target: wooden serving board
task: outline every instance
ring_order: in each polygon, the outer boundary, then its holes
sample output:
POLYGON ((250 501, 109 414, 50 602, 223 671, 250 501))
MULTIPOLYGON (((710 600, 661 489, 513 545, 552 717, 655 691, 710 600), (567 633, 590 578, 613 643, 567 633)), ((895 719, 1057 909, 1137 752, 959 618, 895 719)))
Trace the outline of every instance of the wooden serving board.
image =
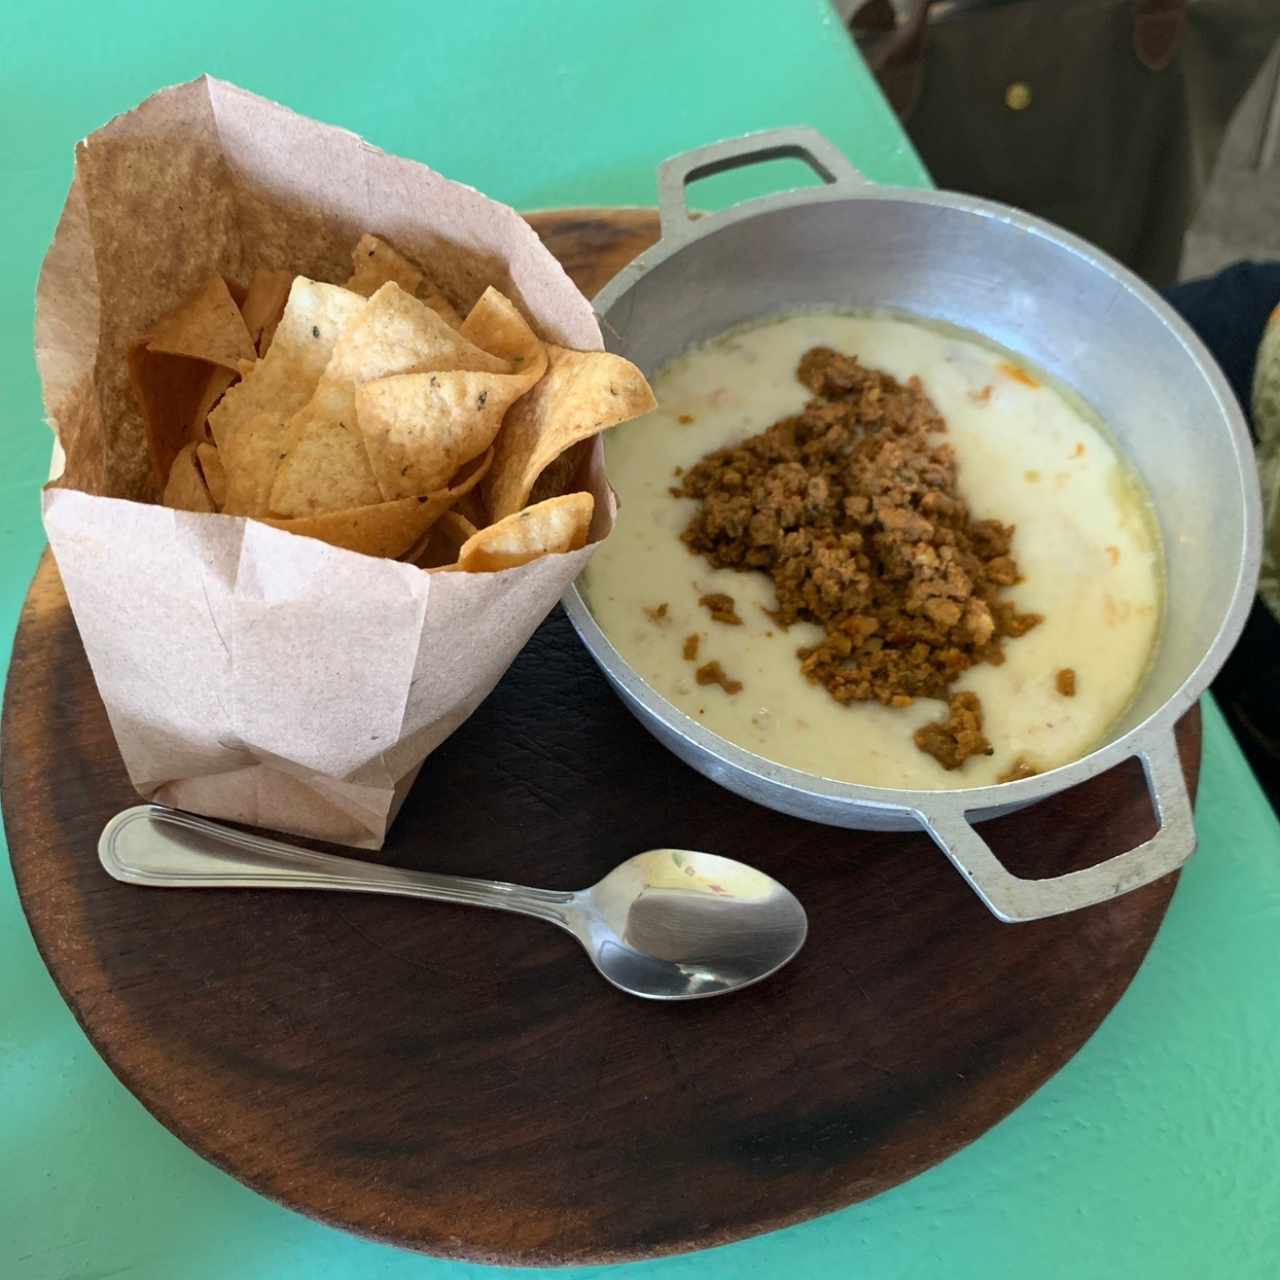
MULTIPOLYGON (((402 900, 283 891, 158 891, 117 885, 100 870, 94 848, 105 820, 133 800, 54 565, 45 555, 23 611, 4 703, 2 802, 17 883, 39 950, 86 1033, 124 1084, 186 1144, 264 1195, 349 1230, 440 1255, 511 1264, 609 1262, 711 1246, 818 1215, 886 1190, 941 1160, 1006 1116, 1076 1052, 1123 993, 1152 941, 1175 887, 1173 878, 1075 915, 1019 926, 999 925, 924 836, 846 832, 779 816, 736 798, 682 766, 631 719, 556 610, 478 712, 430 759, 392 832, 384 857, 394 863, 565 888, 591 883, 628 853, 661 846, 702 848, 750 860, 786 882, 807 905, 812 932, 801 956, 768 982, 726 999, 664 1007, 626 997, 602 982, 570 937, 531 920, 402 900)), ((1138 767, 1133 764, 984 829, 1018 874, 1057 875, 1138 843, 1155 825, 1138 767)), ((533 223, 588 294, 656 236, 650 212, 584 210, 534 215, 533 223)), ((1198 712, 1179 731, 1184 767, 1195 782, 1201 745, 1198 712)))

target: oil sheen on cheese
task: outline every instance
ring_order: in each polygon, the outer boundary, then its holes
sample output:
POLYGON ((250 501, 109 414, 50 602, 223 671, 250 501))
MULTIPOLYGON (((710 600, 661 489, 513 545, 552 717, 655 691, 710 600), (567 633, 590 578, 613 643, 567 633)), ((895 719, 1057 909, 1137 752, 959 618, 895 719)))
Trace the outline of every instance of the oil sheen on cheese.
POLYGON ((987 785, 1021 760, 1042 771, 1080 757, 1099 745, 1133 698, 1152 658, 1162 613, 1163 560, 1157 527, 1141 483, 1084 407, 980 338, 896 317, 815 312, 791 315, 725 336, 674 361, 652 380, 660 408, 610 434, 605 445, 609 475, 622 500, 618 526, 591 560, 582 583, 589 607, 616 649, 658 693, 713 732, 769 760, 830 779, 890 788, 937 789, 987 785), (679 540, 698 504, 670 493, 677 471, 800 410, 809 394, 795 376, 800 356, 813 346, 828 346, 903 380, 916 374, 943 417, 958 461, 958 489, 975 517, 1016 525, 1012 551, 1024 579, 1001 596, 1046 620, 1023 637, 1005 641, 1006 663, 973 667, 952 688, 978 693, 994 755, 973 757, 950 773, 914 745, 913 730, 946 714, 942 701, 921 698, 908 708, 840 702, 802 676, 796 650, 819 639, 821 628, 801 623, 782 631, 765 613, 775 604, 772 583, 764 573, 714 569, 679 540), (719 591, 733 596, 743 626, 716 624, 697 600, 719 591), (744 687, 734 695, 695 682, 696 667, 713 660, 744 687), (1055 674, 1065 667, 1076 672, 1076 696, 1059 694, 1055 674), (682 658, 684 641, 699 635, 697 662, 682 658), (666 604, 665 617, 655 621, 650 611, 666 604))

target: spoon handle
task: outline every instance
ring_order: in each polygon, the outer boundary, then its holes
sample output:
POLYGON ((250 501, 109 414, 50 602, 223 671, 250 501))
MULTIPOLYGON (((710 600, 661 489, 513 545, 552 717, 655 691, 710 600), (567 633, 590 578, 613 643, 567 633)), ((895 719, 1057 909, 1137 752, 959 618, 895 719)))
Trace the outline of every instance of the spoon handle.
POLYGON ((264 887, 321 889, 396 895, 497 909, 533 916, 570 929, 574 894, 523 887, 502 882, 447 876, 320 853, 280 841, 248 833, 158 805, 145 804, 126 809, 106 823, 99 841, 99 857, 106 871, 119 881, 153 887, 264 887))

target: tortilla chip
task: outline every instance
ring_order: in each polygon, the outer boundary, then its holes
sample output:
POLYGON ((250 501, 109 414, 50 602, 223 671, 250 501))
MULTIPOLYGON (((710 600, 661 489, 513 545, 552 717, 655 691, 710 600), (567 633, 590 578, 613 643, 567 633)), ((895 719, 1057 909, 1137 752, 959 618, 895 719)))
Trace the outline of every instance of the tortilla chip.
POLYGON ((254 364, 237 386, 229 390, 209 419, 218 447, 224 447, 223 435, 262 412, 270 412, 285 421, 308 402, 327 366, 339 337, 368 306, 368 301, 340 287, 316 282, 300 275, 294 280, 286 307, 266 355, 254 364))
POLYGON ((220 510, 225 500, 226 492, 226 476, 221 457, 216 447, 207 443, 197 443, 196 448, 196 459, 211 498, 216 508, 220 510))
POLYGON ((484 477, 492 458, 488 453, 452 486, 432 494, 345 510, 291 518, 260 517, 263 522, 286 531, 318 539, 339 547, 378 557, 397 558, 421 543, 430 528, 467 492, 484 477))
POLYGON ((460 329, 462 322, 462 318, 449 300, 435 287, 426 288, 419 286, 419 297, 424 304, 443 319, 451 328, 460 329))
POLYGON ((127 352, 128 377, 141 413, 157 485, 164 486, 177 454, 189 438, 203 438, 204 422, 209 410, 235 378, 236 362, 254 351, 227 281, 215 275, 194 297, 155 323, 150 333, 127 352))
POLYGON ((393 281, 402 289, 420 300, 455 329, 461 326, 461 318, 450 302, 422 270, 379 237, 366 233, 352 252, 353 272, 345 287, 369 297, 388 281, 393 281))
POLYGON ((180 510, 210 513, 215 512, 215 506, 196 460, 194 443, 188 443, 177 455, 172 466, 162 497, 163 505, 180 510))
POLYGON ((152 353, 195 358, 235 370, 239 359, 254 357, 256 353, 243 317, 223 278, 215 275, 195 296, 156 323, 148 334, 147 347, 152 353))
MULTIPOLYGON (((507 372, 474 372, 466 362, 458 370, 400 374, 365 382, 356 392, 356 412, 374 476, 384 500, 430 492, 447 481, 465 462, 486 450, 496 437, 508 408, 541 378, 546 366, 545 348, 517 308, 492 287, 478 301, 459 332, 469 345, 451 348, 453 358, 474 364, 477 351, 504 361, 507 372)), ((401 305, 392 296, 387 304, 401 305)))
POLYGON ((583 487, 579 480, 579 472, 591 449, 591 439, 585 439, 572 446, 544 468, 533 485, 526 505, 533 505, 552 497, 579 490, 583 487))
POLYGON ((449 508, 439 498, 400 498, 395 502, 381 502, 369 507, 357 507, 347 511, 327 511, 315 516, 296 516, 285 520, 271 516, 256 517, 264 524, 325 543, 369 556, 381 556, 393 559, 404 554, 449 508))
POLYGON ((453 509, 463 516, 478 529, 485 527, 490 523, 479 489, 474 489, 459 500, 458 505, 453 509))
POLYGON ((301 517, 328 511, 342 511, 383 502, 384 497, 376 481, 357 421, 354 384, 349 381, 330 381, 323 379, 311 401, 290 420, 283 448, 285 456, 281 460, 270 491, 269 510, 282 516, 301 517))
POLYGON ((327 378, 366 382, 397 373, 457 370, 511 373, 510 363, 499 356, 490 354, 463 337, 431 309, 390 281, 379 288, 366 304, 367 309, 344 335, 325 374, 327 378))
POLYGON ((368 301, 342 288, 299 277, 294 280, 286 306, 268 351, 245 375, 242 381, 229 389, 209 416, 209 425, 221 453, 228 483, 225 511, 232 515, 264 515, 278 466, 286 450, 288 421, 312 399, 340 336, 368 307, 368 301))
POLYGON ((393 281, 408 294, 415 295, 423 278, 423 272, 379 237, 365 233, 352 251, 353 273, 344 287, 369 298, 385 283, 393 281))
MULTIPOLYGON (((444 484, 463 462, 483 452, 496 434, 502 416, 483 430, 466 436, 469 449, 452 448, 444 466, 435 465, 425 477, 410 472, 401 448, 382 447, 376 475, 358 424, 355 389, 362 384, 400 374, 460 369, 490 371, 504 375, 504 384, 523 385, 510 371, 511 363, 472 344, 393 282, 382 285, 339 339, 310 402, 291 419, 281 461, 270 492, 269 511, 280 516, 299 517, 375 504, 381 500, 425 494, 444 484)), ((487 385, 475 389, 473 402, 483 406, 491 392, 487 385)), ((391 428, 382 429, 381 438, 387 439, 391 428)))
POLYGON ((487 450, 499 433, 506 411, 541 376, 538 364, 532 361, 527 373, 509 375, 466 372, 419 373, 395 375, 357 387, 355 398, 357 420, 376 482, 384 499, 429 492, 447 481, 465 462, 487 450))
POLYGON ((530 385, 545 372, 547 364, 546 349, 518 308, 495 288, 489 287, 474 306, 459 330, 463 337, 482 349, 507 361, 513 373, 524 375, 537 374, 530 381, 530 385))
POLYGON ((287 436, 287 425, 273 413, 262 413, 246 423, 240 423, 231 434, 224 433, 221 444, 217 446, 223 464, 227 486, 222 508, 226 515, 259 515, 268 511, 271 488, 281 461, 287 436))
POLYGON ((208 422, 209 415, 226 391, 237 379, 239 375, 233 370, 220 366, 214 366, 209 372, 197 406, 192 415, 187 434, 189 440, 196 442, 210 442, 213 438, 208 422))
POLYGON ((423 496, 310 516, 290 518, 258 517, 262 522, 286 531, 320 540, 334 546, 376 557, 397 558, 413 545, 448 508, 448 501, 435 496, 423 496))
POLYGON ((444 513, 415 548, 411 548, 403 558, 407 561, 423 568, 433 569, 456 565, 460 549, 464 543, 479 531, 473 522, 455 508, 444 513))
POLYGON ((495 521, 522 509, 542 471, 573 444, 653 409, 657 403, 641 371, 621 357, 605 352, 577 352, 547 344, 548 368, 544 377, 510 409, 497 440, 494 464, 485 484, 484 497, 489 513, 495 521))
MULTIPOLYGON (((467 537, 476 531, 477 525, 461 510, 477 498, 477 487, 484 478, 492 462, 493 452, 491 448, 480 458, 466 465, 452 481, 448 490, 453 499, 448 515, 460 517, 463 526, 469 527, 467 537)), ((401 558, 416 565, 426 550, 433 531, 428 530, 401 558)), ((459 540, 459 546, 465 541, 465 537, 459 540)))
POLYGON ((466 464, 452 480, 448 488, 455 498, 455 503, 468 497, 486 476, 493 462, 493 452, 490 448, 481 457, 466 464))
POLYGON ((158 488, 163 488, 177 455, 187 441, 191 423, 202 398, 211 367, 207 362, 193 358, 154 353, 148 350, 145 339, 128 348, 126 357, 128 380, 141 414, 155 482, 158 488))
POLYGON ((258 357, 266 354, 290 295, 293 279, 289 272, 258 269, 254 273, 241 309, 246 327, 258 357))
POLYGON ((471 536, 459 551, 458 566, 468 572, 492 572, 517 567, 547 554, 557 554, 579 549, 585 545, 594 509, 594 499, 590 493, 582 492, 555 498, 514 513, 471 536))

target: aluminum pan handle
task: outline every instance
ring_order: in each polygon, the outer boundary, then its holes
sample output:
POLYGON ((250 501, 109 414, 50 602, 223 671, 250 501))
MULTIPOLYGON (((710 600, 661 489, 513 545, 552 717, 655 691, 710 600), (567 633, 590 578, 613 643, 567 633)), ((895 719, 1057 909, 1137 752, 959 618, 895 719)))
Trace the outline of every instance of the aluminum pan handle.
POLYGON ((803 161, 828 184, 841 188, 862 188, 869 182, 833 143, 815 129, 802 126, 790 126, 752 133, 690 150, 665 161, 658 168, 658 197, 662 239, 668 241, 688 234, 694 223, 685 197, 687 185, 692 181, 775 159, 790 158, 803 161))
POLYGON ((992 912, 1002 921, 1014 923, 1039 919, 1098 904, 1159 879, 1182 866, 1197 848, 1190 796, 1180 761, 1173 728, 1156 730, 1134 753, 1140 757, 1160 827, 1152 838, 1133 849, 1088 868, 1054 878, 1034 880, 1013 876, 969 822, 962 797, 956 793, 949 804, 944 795, 916 814, 930 835, 992 912))

